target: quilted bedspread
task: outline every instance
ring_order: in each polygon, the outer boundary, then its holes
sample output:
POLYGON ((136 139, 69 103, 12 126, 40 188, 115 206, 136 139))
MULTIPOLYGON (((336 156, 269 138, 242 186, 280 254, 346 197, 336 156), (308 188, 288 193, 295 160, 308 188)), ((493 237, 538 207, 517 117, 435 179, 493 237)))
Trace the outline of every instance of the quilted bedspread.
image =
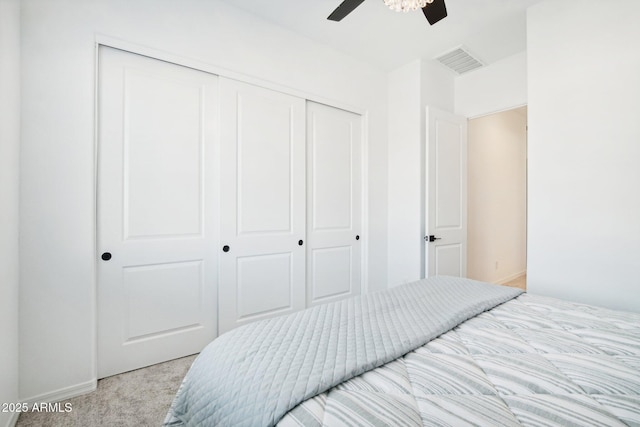
POLYGON ((526 294, 522 295, 461 324, 445 334, 392 362, 347 381, 299 405, 280 421, 279 427, 304 426, 522 426, 640 426, 640 314, 620 312, 526 294))
MULTIPOLYGON (((400 418, 389 421, 390 425, 404 425, 406 419, 417 425, 420 421, 415 400, 423 398, 421 394, 380 393, 366 385, 368 381, 359 376, 350 383, 360 384, 367 390, 344 392, 341 383, 389 362, 382 370, 393 371, 398 367, 398 374, 407 380, 398 386, 407 389, 409 359, 422 357, 428 350, 422 350, 397 361, 393 361, 418 348, 469 319, 517 296, 521 291, 460 278, 436 277, 338 302, 319 306, 288 315, 246 325, 222 335, 205 348, 196 360, 182 383, 165 421, 166 426, 270 426, 275 424, 289 411, 305 400, 313 398, 309 403, 299 407, 284 422, 298 422, 307 426, 305 416, 316 417, 317 425, 333 425, 332 416, 340 416, 346 424, 361 425, 361 420, 380 425, 371 418, 349 420, 346 414, 359 412, 356 406, 334 411, 332 402, 339 402, 341 396, 348 398, 357 397, 383 412, 368 412, 383 416, 393 413, 389 408, 399 405, 400 418)), ((492 403, 498 408, 499 396, 490 394, 490 384, 484 384, 485 388, 476 389, 476 399, 459 402, 471 412, 475 406, 485 409, 492 403)), ((488 348, 483 336, 505 345, 498 339, 509 328, 480 329, 482 336, 468 336, 476 345, 488 348)), ((433 342, 453 349, 458 347, 454 337, 442 338, 433 342)), ((458 365, 464 367, 470 354, 442 354, 460 359, 458 365)), ((480 383, 480 372, 470 377, 480 383)), ((545 315, 539 315, 540 321, 545 321, 545 315)), ((485 320, 480 316, 475 322, 485 320)), ((515 341, 511 348, 518 348, 515 341)))

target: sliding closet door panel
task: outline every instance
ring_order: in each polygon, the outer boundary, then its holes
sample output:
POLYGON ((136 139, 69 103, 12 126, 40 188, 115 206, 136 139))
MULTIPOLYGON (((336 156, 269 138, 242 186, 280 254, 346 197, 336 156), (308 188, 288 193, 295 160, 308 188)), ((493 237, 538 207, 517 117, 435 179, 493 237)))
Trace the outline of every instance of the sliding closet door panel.
POLYGON ((360 269, 361 265, 361 167, 362 125, 361 116, 343 110, 311 102, 307 102, 307 132, 308 228, 307 305, 313 305, 360 294, 361 289, 360 269))
POLYGON ((222 240, 220 272, 220 331, 224 332, 247 322, 296 311, 304 307, 305 253, 305 104, 304 100, 278 92, 227 79, 221 79, 221 155, 224 160, 221 167, 222 181, 221 196, 222 240))
POLYGON ((188 68, 114 49, 100 47, 99 89, 98 220, 98 376, 103 377, 198 352, 217 335, 217 277, 215 227, 217 220, 215 212, 214 140, 216 123, 217 77, 188 68))

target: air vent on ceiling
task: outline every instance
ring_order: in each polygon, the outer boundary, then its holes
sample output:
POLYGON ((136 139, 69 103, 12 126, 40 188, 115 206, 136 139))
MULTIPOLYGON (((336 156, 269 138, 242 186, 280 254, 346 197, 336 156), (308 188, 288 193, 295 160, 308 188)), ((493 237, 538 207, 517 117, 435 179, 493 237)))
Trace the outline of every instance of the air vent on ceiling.
POLYGON ((469 53, 464 47, 459 47, 451 51, 434 58, 438 61, 456 73, 461 74, 477 69, 483 66, 482 62, 469 53))

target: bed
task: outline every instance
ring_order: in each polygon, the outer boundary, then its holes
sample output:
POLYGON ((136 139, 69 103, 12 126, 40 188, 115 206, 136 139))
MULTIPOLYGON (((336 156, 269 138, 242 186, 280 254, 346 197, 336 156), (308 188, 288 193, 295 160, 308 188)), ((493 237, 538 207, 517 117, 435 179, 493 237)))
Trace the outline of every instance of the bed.
POLYGON ((202 351, 186 376, 165 419, 165 426, 473 426, 640 426, 640 314, 617 311, 522 293, 516 289, 453 277, 434 277, 380 292, 304 310, 300 312, 243 326, 220 336, 202 351))

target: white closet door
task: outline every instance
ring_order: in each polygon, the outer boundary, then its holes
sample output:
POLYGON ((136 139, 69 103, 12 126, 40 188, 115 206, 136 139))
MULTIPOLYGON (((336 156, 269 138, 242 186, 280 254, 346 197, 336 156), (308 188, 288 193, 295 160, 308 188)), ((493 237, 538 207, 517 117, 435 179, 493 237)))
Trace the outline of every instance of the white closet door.
POLYGON ((307 305, 309 306, 357 295, 361 292, 361 226, 361 166, 362 120, 360 115, 317 103, 308 102, 307 107, 307 189, 308 232, 307 263, 307 305))
POLYGON ((228 79, 220 79, 221 102, 221 155, 224 160, 221 167, 221 209, 220 286, 219 296, 220 306, 220 333, 251 321, 288 313, 304 308, 305 248, 305 100, 292 96, 228 79))
POLYGON ((216 161, 214 145, 217 93, 217 77, 203 72, 102 46, 99 53, 99 127, 97 231, 98 267, 98 374, 100 378, 198 352, 216 336, 217 278, 214 199, 215 179, 213 171, 216 161))

